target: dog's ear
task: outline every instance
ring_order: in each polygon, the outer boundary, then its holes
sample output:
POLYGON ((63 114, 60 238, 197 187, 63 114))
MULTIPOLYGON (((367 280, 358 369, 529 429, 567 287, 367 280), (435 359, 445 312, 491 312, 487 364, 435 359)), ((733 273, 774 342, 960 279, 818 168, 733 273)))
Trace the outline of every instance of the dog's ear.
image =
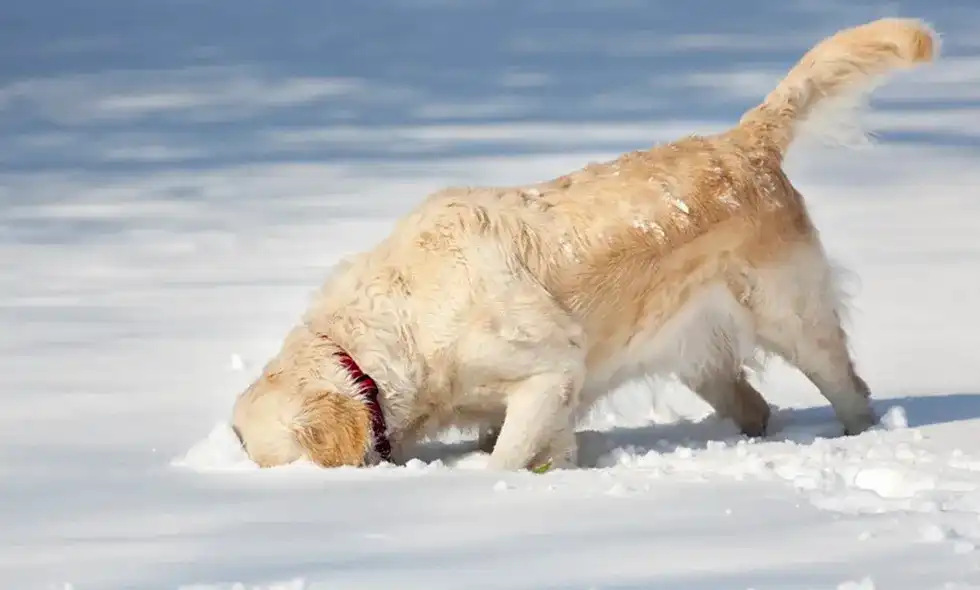
POLYGON ((366 404, 361 400, 334 392, 318 392, 306 397, 301 410, 293 425, 296 439, 312 462, 323 467, 356 466, 364 466, 371 441, 370 411, 366 404))

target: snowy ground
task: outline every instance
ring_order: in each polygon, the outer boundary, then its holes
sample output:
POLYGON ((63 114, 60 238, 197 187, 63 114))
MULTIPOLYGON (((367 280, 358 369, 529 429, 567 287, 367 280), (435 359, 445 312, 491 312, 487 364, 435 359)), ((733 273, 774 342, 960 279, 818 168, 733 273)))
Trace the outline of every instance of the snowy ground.
POLYGON ((239 2, 34 1, 4 4, 0 18, 0 587, 7 589, 543 589, 980 589, 980 317, 975 303, 980 282, 980 40, 980 8, 969 0, 872 3, 823 0, 666 3, 623 0, 239 2), (849 152, 803 145, 790 159, 791 176, 808 198, 829 250, 855 272, 852 330, 859 366, 873 388, 886 424, 858 437, 840 438, 825 401, 796 374, 776 365, 761 386, 777 407, 777 432, 766 441, 743 441, 691 394, 672 385, 624 388, 582 434, 586 469, 541 475, 480 472, 467 442, 437 441, 407 467, 324 471, 301 466, 260 472, 241 459, 224 424, 232 399, 271 354, 319 281, 340 256, 378 241, 396 216, 436 187, 456 183, 504 183, 538 179, 681 134, 723 128, 759 99, 813 41, 842 27, 890 13, 926 17, 944 33, 946 57, 938 66, 899 78, 877 94, 870 122, 882 140, 874 149, 849 152))

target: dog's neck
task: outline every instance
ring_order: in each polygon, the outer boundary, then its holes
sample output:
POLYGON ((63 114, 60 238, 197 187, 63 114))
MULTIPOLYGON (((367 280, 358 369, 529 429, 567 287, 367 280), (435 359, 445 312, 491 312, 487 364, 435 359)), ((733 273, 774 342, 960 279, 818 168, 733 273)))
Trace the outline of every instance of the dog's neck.
POLYGON ((374 452, 384 461, 391 462, 391 443, 388 437, 388 431, 386 421, 379 397, 380 395, 379 388, 375 380, 365 373, 348 353, 338 347, 338 351, 333 354, 342 367, 346 370, 357 388, 357 395, 363 399, 371 415, 371 426, 374 452))

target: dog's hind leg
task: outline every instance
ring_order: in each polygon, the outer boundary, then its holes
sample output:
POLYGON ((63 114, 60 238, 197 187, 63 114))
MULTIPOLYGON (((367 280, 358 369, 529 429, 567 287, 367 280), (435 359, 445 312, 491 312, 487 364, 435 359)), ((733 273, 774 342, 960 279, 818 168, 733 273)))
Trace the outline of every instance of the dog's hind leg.
POLYGON ((753 320, 750 311, 740 304, 726 285, 712 285, 693 298, 688 304, 662 332, 672 343, 673 354, 670 362, 678 379, 713 408, 718 417, 732 419, 744 435, 755 437, 765 435, 771 412, 769 405, 759 392, 748 382, 742 369, 744 361, 754 353, 755 339, 753 320))
POLYGON ((773 326, 765 331, 764 346, 779 355, 800 370, 819 390, 830 403, 847 434, 857 434, 871 427, 876 421, 870 402, 870 389, 862 377, 857 373, 847 345, 847 338, 835 315, 831 313, 821 313, 804 320, 805 330, 801 326, 785 329, 773 326))
POLYGON ((820 251, 810 247, 800 253, 805 257, 792 266, 768 272, 758 284, 752 298, 752 306, 758 320, 758 336, 762 346, 798 368, 819 390, 830 403, 847 434, 857 434, 872 426, 876 421, 870 402, 870 390, 864 379, 858 375, 849 351, 848 338, 841 323, 839 310, 841 306, 833 272, 820 251))
POLYGON ((709 356, 679 372, 677 376, 682 383, 694 392, 713 409, 718 417, 731 419, 745 436, 758 437, 765 436, 771 414, 770 406, 761 394, 748 382, 743 367, 744 351, 723 331, 712 331, 712 337, 718 341, 705 349, 709 351, 709 356))
POLYGON ((712 407, 718 417, 731 419, 745 436, 760 437, 766 434, 771 413, 770 406, 760 393, 748 382, 744 373, 740 369, 732 370, 727 369, 704 373, 693 377, 682 378, 682 382, 712 407))

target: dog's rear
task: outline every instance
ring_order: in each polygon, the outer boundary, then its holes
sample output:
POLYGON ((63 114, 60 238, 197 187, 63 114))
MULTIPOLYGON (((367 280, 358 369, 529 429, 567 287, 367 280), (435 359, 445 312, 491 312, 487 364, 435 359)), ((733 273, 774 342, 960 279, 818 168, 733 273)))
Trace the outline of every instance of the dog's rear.
POLYGON ((719 333, 722 341, 709 348, 716 357, 679 377, 722 414, 733 417, 747 434, 764 433, 770 412, 761 395, 749 384, 744 373, 746 346, 739 351, 736 341, 743 326, 751 325, 749 342, 792 363, 808 377, 832 405, 847 432, 859 433, 875 421, 869 402, 869 387, 856 372, 841 323, 843 304, 835 271, 827 260, 817 234, 808 217, 803 200, 781 169, 782 158, 798 136, 806 134, 835 138, 842 132, 859 130, 856 108, 887 73, 934 59, 939 41, 927 25, 913 19, 883 19, 836 33, 811 49, 759 106, 748 111, 736 127, 718 138, 720 143, 732 142, 747 160, 757 181, 756 196, 764 201, 772 192, 780 193, 768 207, 786 207, 791 210, 781 230, 778 223, 759 226, 759 232, 785 233, 760 240, 768 252, 759 255, 771 263, 747 264, 732 285, 731 309, 737 300, 747 314, 731 313, 719 333))
POLYGON ((586 234, 580 252, 584 263, 563 274, 570 278, 554 292, 585 322, 590 344, 590 369, 582 411, 618 383, 642 373, 672 373, 722 415, 733 418, 747 435, 765 433, 770 407, 744 374, 758 347, 796 365, 832 404, 847 432, 861 432, 873 423, 868 386, 856 373, 841 324, 843 304, 835 271, 828 262, 804 202, 782 169, 783 158, 795 139, 804 134, 839 136, 840 129, 857 129, 856 105, 889 72, 934 59, 937 41, 928 26, 911 19, 883 19, 836 33, 811 49, 759 106, 750 109, 734 128, 714 136, 687 138, 570 174, 565 182, 546 185, 543 198, 558 217, 574 218, 573 231, 586 234))
MULTIPOLYGON (((938 40, 929 26, 919 20, 890 18, 876 21, 842 31, 818 44, 809 51, 759 106, 745 114, 736 133, 746 133, 750 142, 759 142, 782 156, 797 136, 805 133, 830 138, 860 130, 857 109, 871 90, 881 83, 885 74, 933 60, 938 52, 938 40)), ((827 261, 814 229, 808 247, 801 248, 784 268, 755 274, 748 305, 755 312, 757 337, 761 347, 784 358, 799 368, 831 403, 847 432, 858 432, 870 426, 874 419, 868 403, 869 387, 856 371, 848 350, 847 337, 841 325, 843 305, 834 270, 827 261)))

